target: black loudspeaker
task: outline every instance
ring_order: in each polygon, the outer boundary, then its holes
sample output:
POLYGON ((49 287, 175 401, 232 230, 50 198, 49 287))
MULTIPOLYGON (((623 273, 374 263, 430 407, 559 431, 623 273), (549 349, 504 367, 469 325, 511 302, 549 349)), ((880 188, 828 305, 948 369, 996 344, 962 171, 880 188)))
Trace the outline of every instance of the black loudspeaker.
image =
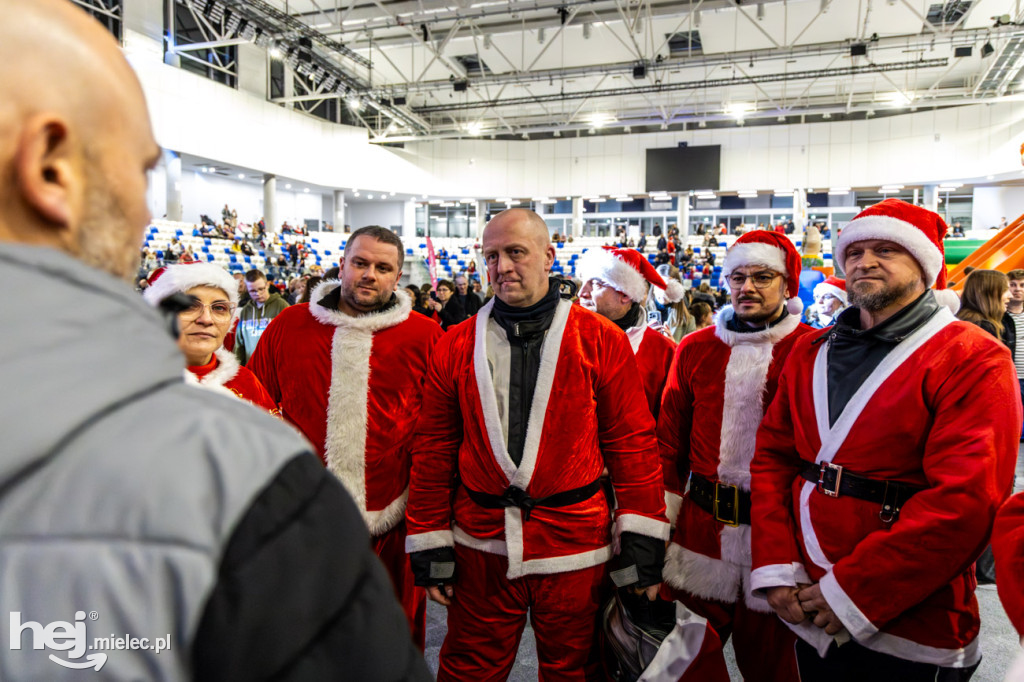
POLYGON ((467 91, 468 85, 468 81, 464 80, 455 81, 453 85, 455 92, 463 92, 467 91))
POLYGON ((392 101, 393 106, 404 106, 407 102, 407 98, 404 96, 395 96, 392 101))
POLYGON ((645 64, 640 64, 633 67, 633 75, 634 79, 642 79, 646 77, 647 70, 645 64))
POLYGON ((850 50, 850 56, 854 57, 857 56, 866 56, 867 52, 867 45, 862 43, 860 44, 855 44, 851 45, 850 50))
POLYGON ((971 46, 963 46, 959 47, 954 47, 954 57, 972 57, 973 47, 971 46))

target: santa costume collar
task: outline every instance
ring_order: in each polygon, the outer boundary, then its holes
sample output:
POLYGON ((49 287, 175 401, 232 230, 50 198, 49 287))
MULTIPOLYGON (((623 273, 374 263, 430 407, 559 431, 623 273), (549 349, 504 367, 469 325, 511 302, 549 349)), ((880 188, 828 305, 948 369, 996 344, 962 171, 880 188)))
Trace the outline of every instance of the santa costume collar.
POLYGON ((799 326, 800 320, 799 316, 794 314, 785 315, 767 328, 746 332, 738 332, 728 328, 728 323, 734 318, 734 310, 732 306, 726 306, 715 316, 715 335, 730 347, 742 344, 774 344, 785 338, 799 326))
POLYGON ((339 310, 324 307, 322 300, 341 286, 341 280, 325 280, 315 287, 310 298, 309 309, 314 318, 325 325, 369 332, 374 332, 394 326, 407 319, 412 309, 411 296, 404 290, 396 291, 393 298, 395 302, 379 311, 359 316, 352 316, 339 310))
POLYGON ((202 376, 198 376, 188 369, 184 370, 185 383, 198 386, 205 389, 231 396, 237 399, 239 397, 225 385, 237 376, 240 366, 234 354, 220 346, 214 353, 214 358, 217 364, 215 368, 202 376))

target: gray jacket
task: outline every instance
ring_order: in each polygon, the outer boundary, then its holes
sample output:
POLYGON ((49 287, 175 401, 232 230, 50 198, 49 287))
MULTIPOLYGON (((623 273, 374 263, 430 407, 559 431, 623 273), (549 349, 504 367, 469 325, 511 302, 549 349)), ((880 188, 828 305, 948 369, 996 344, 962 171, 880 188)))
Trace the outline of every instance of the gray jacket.
POLYGON ((127 286, 52 249, 0 244, 0 284, 9 294, 0 299, 0 405, 0 678, 5 681, 35 680, 322 679, 430 679, 424 664, 412 647, 404 617, 392 596, 387 576, 369 549, 368 535, 350 498, 309 452, 309 445, 284 423, 242 402, 184 384, 183 360, 161 317, 127 286), (59 621, 69 624, 52 638, 44 628, 59 621), (101 667, 96 678, 66 665, 101 667), (159 637, 167 650, 155 652, 159 637))

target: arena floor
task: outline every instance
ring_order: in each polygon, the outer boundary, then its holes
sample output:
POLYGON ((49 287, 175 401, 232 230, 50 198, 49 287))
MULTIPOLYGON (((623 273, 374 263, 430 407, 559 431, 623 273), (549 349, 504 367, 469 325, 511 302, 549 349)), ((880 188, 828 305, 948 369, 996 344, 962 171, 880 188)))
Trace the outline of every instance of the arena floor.
MULTIPOLYGON (((983 660, 971 682, 1002 682, 1012 662, 1021 650, 1018 638, 999 601, 995 586, 980 586, 977 593, 981 611, 982 623, 981 636, 983 660)), ((436 673, 440 648, 446 632, 446 613, 444 608, 432 602, 428 602, 427 618, 426 659, 432 671, 436 673)), ((537 659, 532 629, 527 625, 510 679, 513 682, 527 682, 537 679, 537 659)), ((1024 457, 1018 456, 1015 492, 1024 491, 1024 457)), ((730 642, 726 647, 726 656, 732 678, 738 681, 742 679, 736 667, 730 642)))

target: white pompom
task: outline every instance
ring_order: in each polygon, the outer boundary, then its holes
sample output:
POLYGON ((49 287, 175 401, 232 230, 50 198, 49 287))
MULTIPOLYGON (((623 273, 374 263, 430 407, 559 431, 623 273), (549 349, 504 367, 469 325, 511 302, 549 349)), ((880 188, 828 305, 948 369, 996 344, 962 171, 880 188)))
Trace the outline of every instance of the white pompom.
POLYGON ((939 290, 934 290, 934 296, 937 303, 949 309, 952 313, 956 314, 960 308, 961 302, 958 294, 954 291, 950 289, 943 289, 939 290))
POLYGON ((675 303, 683 299, 685 292, 683 285, 673 278, 666 278, 666 288, 663 290, 654 286, 655 296, 659 302, 663 304, 668 303, 675 303))
POLYGON ((803 301, 798 297, 794 297, 789 299, 788 299, 786 307, 788 312, 793 315, 800 315, 804 308, 803 301))

